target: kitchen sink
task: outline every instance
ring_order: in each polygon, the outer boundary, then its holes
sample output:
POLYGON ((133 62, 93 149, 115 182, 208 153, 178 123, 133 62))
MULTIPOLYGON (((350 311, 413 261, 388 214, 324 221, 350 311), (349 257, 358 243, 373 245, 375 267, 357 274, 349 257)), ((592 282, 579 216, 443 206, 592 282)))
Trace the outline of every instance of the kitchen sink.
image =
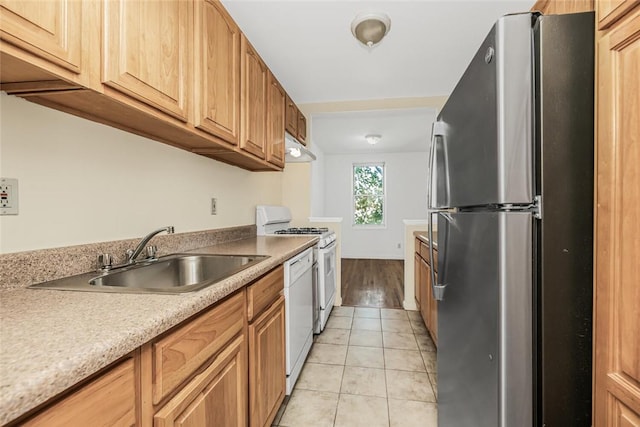
POLYGON ((231 276, 267 258, 268 256, 192 254, 185 253, 169 255, 156 260, 115 269, 102 274, 94 273, 88 273, 33 285, 29 288, 104 292, 129 293, 168 293, 173 294, 190 292, 202 289, 231 276))

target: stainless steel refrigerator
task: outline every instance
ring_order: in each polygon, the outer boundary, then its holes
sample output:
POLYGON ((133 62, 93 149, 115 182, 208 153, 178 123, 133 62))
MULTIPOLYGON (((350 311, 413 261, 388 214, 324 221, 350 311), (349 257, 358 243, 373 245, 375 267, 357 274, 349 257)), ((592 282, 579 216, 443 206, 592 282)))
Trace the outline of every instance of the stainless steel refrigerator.
POLYGON ((444 427, 590 426, 591 419, 592 279, 593 202, 594 14, 590 13, 549 16, 529 13, 504 16, 497 21, 480 47, 434 123, 430 161, 435 190, 429 197, 430 215, 437 215, 438 275, 432 277, 433 294, 438 301, 438 425, 444 427))

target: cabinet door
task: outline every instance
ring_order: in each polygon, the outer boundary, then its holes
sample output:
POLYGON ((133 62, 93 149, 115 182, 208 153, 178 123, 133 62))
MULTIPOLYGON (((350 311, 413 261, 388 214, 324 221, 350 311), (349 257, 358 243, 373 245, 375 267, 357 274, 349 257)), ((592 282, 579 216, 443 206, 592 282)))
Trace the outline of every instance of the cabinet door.
POLYGON ((298 109, 298 118, 297 137, 298 141, 306 145, 306 136, 307 132, 306 123, 306 118, 298 109))
POLYGON ((431 286, 430 266, 426 263, 424 259, 421 259, 420 262, 421 266, 420 279, 421 279, 420 284, 421 304, 420 309, 421 314, 426 327, 430 330, 430 318, 429 313, 430 307, 430 302, 432 298, 430 290, 431 286))
POLYGON ((639 0, 597 0, 596 4, 598 15, 598 29, 604 29, 610 27, 612 24, 623 16, 631 9, 640 4, 639 0))
POLYGON ((270 426, 285 396, 286 367, 285 362, 285 314, 284 297, 280 296, 276 302, 253 323, 249 327, 249 381, 250 403, 250 426, 255 427, 270 426))
POLYGON ((293 136, 297 138, 298 116, 298 109, 297 107, 288 95, 286 95, 286 110, 285 115, 286 131, 293 136))
POLYGON ((239 138, 240 108, 240 31, 238 27, 219 1, 215 0, 196 1, 195 12, 195 45, 194 50, 195 88, 194 93, 196 97, 194 119, 196 127, 237 146, 239 138))
POLYGON ((272 74, 269 74, 267 113, 267 161, 280 167, 284 167, 285 145, 285 109, 286 95, 283 89, 272 74))
POLYGON ((244 35, 241 36, 241 125, 242 129, 240 143, 242 149, 263 159, 265 158, 266 127, 267 77, 267 67, 250 44, 244 35))
POLYGON ((149 0, 132 1, 122 0, 105 0, 104 5, 104 14, 103 83, 128 95, 148 105, 186 122, 191 80, 190 68, 192 60, 191 45, 193 22, 191 1, 168 0, 163 1, 149 0))
POLYGON ((217 357, 154 416, 154 427, 239 427, 246 426, 247 407, 246 402, 247 385, 246 380, 246 343, 243 336, 239 336, 224 349, 217 357))
POLYGON ((0 0, 0 38, 75 73, 80 73, 82 38, 82 14, 83 2, 75 0, 26 1, 21 0, 0 0))
POLYGON ((420 289, 421 281, 421 271, 422 273, 421 264, 421 259, 417 252, 414 255, 414 295, 416 303, 418 310, 420 310, 422 302, 421 297, 421 287, 420 289))
POLYGON ((640 426, 640 293, 640 243, 640 146, 638 138, 640 129, 640 6, 614 25, 609 32, 601 36, 596 46, 597 104, 596 110, 597 166, 595 258, 595 337, 594 350, 595 376, 594 399, 594 426, 640 426))
POLYGON ((20 425, 32 427, 40 426, 44 427, 91 426, 97 425, 110 426, 128 426, 139 425, 136 407, 138 380, 138 374, 134 357, 130 357, 104 373, 22 424, 20 425))

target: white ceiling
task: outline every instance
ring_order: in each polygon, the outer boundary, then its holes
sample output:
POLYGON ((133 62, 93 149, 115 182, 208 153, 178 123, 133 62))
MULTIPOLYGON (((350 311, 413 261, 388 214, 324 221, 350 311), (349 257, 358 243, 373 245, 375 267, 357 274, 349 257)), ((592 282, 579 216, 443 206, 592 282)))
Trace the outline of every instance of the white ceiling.
POLYGON ((390 1, 338 0, 223 0, 224 5, 295 102, 299 104, 336 101, 449 95, 471 58, 497 18, 504 14, 529 10, 534 0, 398 0, 390 1), (350 33, 350 23, 359 12, 380 10, 391 17, 391 30, 382 43, 370 51, 360 45, 350 33))
POLYGON ((437 115, 435 109, 422 108, 418 109, 378 110, 359 112, 327 113, 312 115, 313 144, 320 146, 324 154, 347 154, 405 152, 422 152, 428 149, 432 123, 437 115), (382 138, 376 145, 372 146, 365 141, 364 136, 370 134, 379 134, 382 138))
MULTIPOLYGON (((222 0, 224 5, 295 102, 299 104, 337 101, 439 96, 449 95, 477 49, 496 20, 504 14, 530 10, 533 0, 270 0, 222 0), (363 11, 384 12, 391 18, 391 30, 385 39, 372 50, 365 49, 351 34, 350 25, 355 16, 363 11)), ((312 147, 320 147, 326 154, 385 152, 406 152, 427 151, 435 111, 426 109, 412 110, 376 111, 323 114, 311 116, 312 147), (364 141, 365 134, 382 134, 382 140, 374 147, 364 141)))

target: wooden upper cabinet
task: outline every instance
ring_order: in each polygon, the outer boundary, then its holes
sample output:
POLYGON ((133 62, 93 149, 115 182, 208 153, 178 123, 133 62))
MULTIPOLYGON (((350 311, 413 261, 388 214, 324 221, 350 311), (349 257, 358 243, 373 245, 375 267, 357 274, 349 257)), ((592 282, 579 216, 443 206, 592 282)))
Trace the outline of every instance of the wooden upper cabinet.
POLYGON ((193 14, 191 1, 167 1, 145 0, 138 1, 118 0, 105 0, 104 5, 104 19, 103 74, 102 79, 104 84, 128 95, 148 105, 186 122, 188 118, 189 95, 191 91, 191 79, 190 66, 192 62, 193 14))
MULTIPOLYGON (((620 19, 605 33, 599 32, 596 48, 597 103, 596 110, 597 166, 595 257, 595 330, 594 355, 595 371, 594 404, 594 426, 640 426, 640 294, 640 244, 640 146, 638 137, 640 133, 640 14, 639 6, 620 19)), ((598 22, 603 19, 598 8, 598 22)))
POLYGON ((546 15, 576 13, 590 11, 594 11, 594 0, 538 0, 531 9, 533 11, 539 11, 546 15))
POLYGON ((297 136, 298 120, 298 109, 296 105, 287 94, 286 97, 286 103, 285 122, 286 126, 285 128, 288 133, 295 137, 297 136))
POLYGON ((307 132, 306 121, 306 117, 304 116, 300 110, 298 110, 298 122, 297 133, 296 138, 297 136, 298 141, 305 145, 306 145, 306 136, 307 132))
POLYGON ((267 155, 266 160, 275 165, 280 167, 284 167, 285 146, 285 113, 286 95, 282 87, 270 72, 269 77, 267 99, 267 155))
POLYGON ((598 27, 600 30, 607 28, 624 15, 631 9, 636 6, 640 5, 640 0, 598 0, 596 2, 598 21, 598 27))
POLYGON ((265 64, 251 45, 243 34, 241 40, 241 131, 240 148, 260 158, 265 159, 266 133, 267 89, 268 70, 265 64))
POLYGON ((10 0, 0 0, 0 38, 74 73, 80 73, 82 50, 82 10, 84 3, 78 0, 60 0, 38 1, 10 0))
POLYGON ((195 89, 195 103, 194 124, 198 128, 237 146, 239 140, 240 118, 240 31, 238 27, 219 1, 215 0, 196 1, 195 12, 195 45, 194 49, 195 89))

